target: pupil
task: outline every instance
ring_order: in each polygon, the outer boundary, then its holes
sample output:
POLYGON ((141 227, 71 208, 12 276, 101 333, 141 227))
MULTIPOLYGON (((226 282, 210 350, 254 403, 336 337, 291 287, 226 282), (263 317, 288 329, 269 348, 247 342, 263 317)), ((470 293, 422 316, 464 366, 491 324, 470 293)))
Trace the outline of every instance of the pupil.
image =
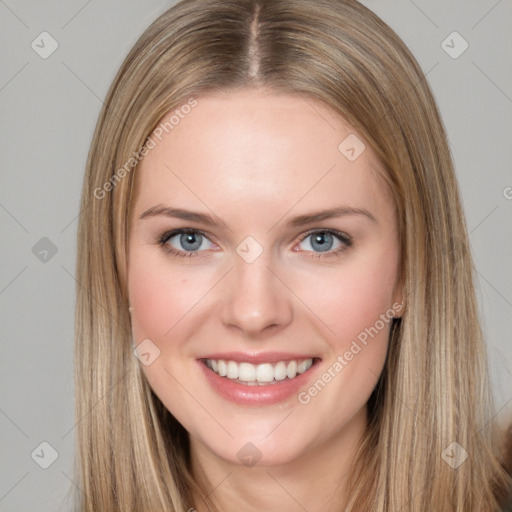
POLYGON ((185 233, 187 234, 182 234, 181 239, 182 246, 186 249, 184 250, 191 251, 197 249, 200 247, 200 242, 198 239, 199 237, 194 233, 185 233), (193 247, 186 247, 187 244, 189 244, 193 247))
POLYGON ((323 252, 329 250, 329 242, 332 242, 332 240, 329 240, 333 237, 329 234, 327 233, 319 233, 314 236, 313 242, 313 246, 315 249, 314 245, 317 244, 319 246, 315 248, 323 252))

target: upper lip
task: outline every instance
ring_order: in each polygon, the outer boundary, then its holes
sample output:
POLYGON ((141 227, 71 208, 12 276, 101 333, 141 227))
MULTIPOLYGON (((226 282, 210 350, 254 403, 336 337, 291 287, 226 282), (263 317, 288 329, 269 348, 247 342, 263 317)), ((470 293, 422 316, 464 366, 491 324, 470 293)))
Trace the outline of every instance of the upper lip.
POLYGON ((199 359, 207 359, 231 361, 238 362, 246 362, 254 364, 275 363, 282 361, 314 359, 319 359, 311 354, 296 354, 281 352, 267 352, 257 353, 253 352, 249 353, 237 352, 223 352, 221 353, 213 353, 202 357, 199 359))

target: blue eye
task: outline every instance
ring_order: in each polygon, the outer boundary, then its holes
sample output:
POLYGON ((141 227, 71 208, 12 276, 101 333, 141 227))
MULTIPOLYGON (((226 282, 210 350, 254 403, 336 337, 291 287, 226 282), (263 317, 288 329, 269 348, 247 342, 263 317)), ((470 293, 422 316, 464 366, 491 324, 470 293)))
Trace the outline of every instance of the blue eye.
MULTIPOLYGON (((193 257, 200 256, 201 252, 208 249, 208 242, 211 243, 206 235, 198 230, 190 228, 183 228, 170 231, 163 234, 158 240, 159 245, 165 248, 167 252, 177 257, 193 257)), ((314 258, 335 256, 352 246, 352 240, 350 236, 340 232, 325 229, 321 230, 317 229, 309 232, 300 240, 300 244, 307 242, 308 247, 302 251, 312 253, 314 258)))
POLYGON ((306 236, 301 240, 301 244, 307 241, 308 248, 304 249, 308 252, 313 252, 315 256, 314 257, 334 256, 345 250, 352 245, 352 238, 345 234, 331 230, 315 230, 306 234, 306 236))
POLYGON ((164 234, 159 241, 160 245, 165 246, 167 251, 179 257, 187 257, 198 256, 198 251, 207 249, 209 247, 204 247, 204 242, 209 239, 198 230, 188 229, 178 229, 164 234), (178 244, 182 247, 177 247, 170 242, 170 241, 176 237, 178 244))

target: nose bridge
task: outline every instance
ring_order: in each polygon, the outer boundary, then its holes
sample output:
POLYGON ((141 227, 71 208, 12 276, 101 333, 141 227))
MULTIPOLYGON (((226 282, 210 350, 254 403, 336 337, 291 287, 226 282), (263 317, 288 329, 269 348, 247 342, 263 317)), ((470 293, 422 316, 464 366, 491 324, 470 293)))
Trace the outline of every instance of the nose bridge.
POLYGON ((272 325, 274 329, 287 325, 292 317, 292 309, 289 295, 286 288, 277 276, 278 272, 272 262, 271 253, 249 239, 239 245, 234 260, 234 267, 230 275, 231 282, 224 306, 223 318, 224 324, 234 326, 254 336, 272 325))

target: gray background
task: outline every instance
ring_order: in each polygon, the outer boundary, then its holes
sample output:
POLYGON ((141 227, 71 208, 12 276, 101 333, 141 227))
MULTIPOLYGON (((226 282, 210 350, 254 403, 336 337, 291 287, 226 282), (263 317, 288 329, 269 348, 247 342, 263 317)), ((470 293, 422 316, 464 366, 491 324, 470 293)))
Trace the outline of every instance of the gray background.
MULTIPOLYGON (((2 324, 0 422, 1 441, 0 508, 3 512, 71 510, 71 503, 62 501, 73 484, 74 425, 73 410, 73 347, 75 242, 80 191, 87 151, 103 98, 126 53, 146 27, 173 2, 158 0, 144 1, 99 0, 47 1, 0 0, 1 68, 0 82, 1 156, 0 218, 2 233, 0 276, 0 311, 2 324), (34 40, 39 53, 52 49, 48 36, 37 37, 45 30, 59 44, 56 51, 44 60, 31 46, 34 40), (47 470, 39 466, 53 462, 51 449, 39 443, 47 441, 59 455, 47 470)), ((509 334, 512 327, 512 230, 512 69, 512 0, 393 0, 387 1, 365 0, 365 4, 382 17, 403 38, 428 76, 446 125, 460 183, 477 271, 479 300, 487 336, 498 418, 502 421, 512 416, 512 351, 509 334), (465 43, 453 31, 458 32, 470 47, 455 59, 465 43)))

